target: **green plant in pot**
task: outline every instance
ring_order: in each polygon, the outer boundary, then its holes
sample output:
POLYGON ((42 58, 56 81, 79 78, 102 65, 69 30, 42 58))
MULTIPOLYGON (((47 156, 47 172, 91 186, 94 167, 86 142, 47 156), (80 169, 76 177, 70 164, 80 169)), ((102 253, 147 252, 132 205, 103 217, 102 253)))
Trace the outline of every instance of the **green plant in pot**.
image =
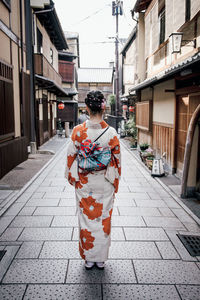
POLYGON ((142 151, 146 151, 144 150, 148 149, 149 145, 148 143, 143 143, 141 144, 140 145, 140 150, 142 151))
POLYGON ((127 136, 131 137, 131 147, 133 148, 137 146, 137 129, 135 123, 134 116, 130 117, 130 118, 125 125, 125 128, 127 136))

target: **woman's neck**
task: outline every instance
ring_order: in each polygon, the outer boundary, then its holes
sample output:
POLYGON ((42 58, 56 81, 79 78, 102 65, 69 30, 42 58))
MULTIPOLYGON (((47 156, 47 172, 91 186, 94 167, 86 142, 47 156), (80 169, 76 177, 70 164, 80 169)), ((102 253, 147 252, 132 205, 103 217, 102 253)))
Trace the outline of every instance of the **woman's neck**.
POLYGON ((93 115, 90 115, 90 121, 95 122, 93 123, 98 123, 102 121, 103 119, 103 115, 101 114, 97 114, 93 115))

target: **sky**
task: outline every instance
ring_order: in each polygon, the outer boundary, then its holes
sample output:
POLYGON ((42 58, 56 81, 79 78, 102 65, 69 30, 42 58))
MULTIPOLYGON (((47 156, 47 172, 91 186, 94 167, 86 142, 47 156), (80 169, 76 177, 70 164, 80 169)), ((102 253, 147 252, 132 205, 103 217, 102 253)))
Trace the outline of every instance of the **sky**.
MULTIPOLYGON (((110 0, 54 0, 56 10, 63 29, 63 31, 71 31, 79 33, 80 53, 80 67, 109 67, 109 62, 115 59, 115 52, 114 39, 109 39, 109 37, 115 37, 115 18, 112 14, 112 1, 110 0)), ((130 11, 134 6, 135 0, 124 0, 123 3, 124 11, 124 15, 119 17, 119 38, 128 38, 130 33, 136 25, 135 21, 132 20, 130 11)))

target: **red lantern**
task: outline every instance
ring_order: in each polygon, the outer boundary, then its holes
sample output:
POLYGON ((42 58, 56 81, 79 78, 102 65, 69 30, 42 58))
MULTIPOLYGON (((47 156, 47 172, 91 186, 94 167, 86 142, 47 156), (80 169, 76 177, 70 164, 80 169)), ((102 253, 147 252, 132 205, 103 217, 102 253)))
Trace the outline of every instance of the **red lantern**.
POLYGON ((133 106, 129 106, 129 112, 134 112, 134 107, 133 106))
POLYGON ((123 105, 122 108, 123 110, 127 110, 128 106, 127 108, 127 105, 123 105))
POLYGON ((62 110, 62 108, 63 110, 65 106, 64 103, 59 103, 58 105, 58 109, 62 110))

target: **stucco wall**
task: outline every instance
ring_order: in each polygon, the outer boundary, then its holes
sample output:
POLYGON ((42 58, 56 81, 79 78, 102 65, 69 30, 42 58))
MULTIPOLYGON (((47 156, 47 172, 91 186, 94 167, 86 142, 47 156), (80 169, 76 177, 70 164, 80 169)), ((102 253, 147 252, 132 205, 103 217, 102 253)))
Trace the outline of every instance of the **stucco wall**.
POLYGON ((155 86, 154 88, 153 109, 153 122, 156 122, 168 124, 174 124, 175 103, 175 96, 173 92, 165 92, 165 89, 169 89, 173 90, 174 88, 174 80, 170 80, 155 86))
MULTIPOLYGON (((46 30, 41 24, 37 18, 37 26, 41 32, 43 37, 43 54, 49 62, 51 61, 50 54, 50 47, 53 51, 53 65, 54 69, 58 72, 58 52, 57 50, 51 41, 49 36, 46 30)), ((37 43, 37 39, 36 37, 36 41, 37 43)))
POLYGON ((153 93, 151 88, 147 88, 141 91, 141 101, 152 100, 153 94, 151 93, 153 93))
POLYGON ((9 27, 9 11, 4 4, 0 1, 0 19, 5 25, 9 27))
POLYGON ((0 39, 1 43, 0 58, 6 62, 9 63, 11 63, 10 54, 10 40, 0 29, 0 39))

